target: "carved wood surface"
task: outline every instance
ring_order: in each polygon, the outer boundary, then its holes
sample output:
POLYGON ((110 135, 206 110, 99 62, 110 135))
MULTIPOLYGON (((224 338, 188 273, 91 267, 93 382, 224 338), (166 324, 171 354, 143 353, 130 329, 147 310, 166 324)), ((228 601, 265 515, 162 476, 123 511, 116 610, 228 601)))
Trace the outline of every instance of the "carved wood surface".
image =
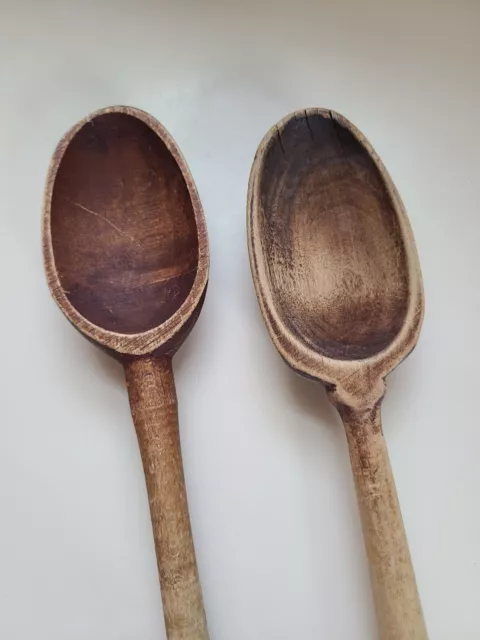
POLYGON ((371 572, 373 592, 382 640, 425 640, 427 635, 397 495, 380 423, 380 404, 385 391, 384 377, 409 354, 416 344, 423 316, 423 291, 420 269, 412 232, 399 196, 383 164, 362 134, 342 116, 322 108, 298 111, 271 128, 260 145, 251 170, 247 209, 248 239, 251 268, 258 300, 271 338, 286 362, 297 372, 323 382, 332 401, 344 420, 371 572))
POLYGON ((43 245, 46 274, 51 293, 64 314, 79 331, 124 364, 132 412, 143 462, 149 499, 168 640, 207 640, 208 635, 190 525, 179 439, 177 405, 171 358, 193 327, 203 304, 208 278, 209 251, 203 212, 191 174, 176 144, 161 124, 142 111, 128 107, 112 107, 96 112, 72 128, 61 141, 53 157, 46 185, 43 225, 43 245))

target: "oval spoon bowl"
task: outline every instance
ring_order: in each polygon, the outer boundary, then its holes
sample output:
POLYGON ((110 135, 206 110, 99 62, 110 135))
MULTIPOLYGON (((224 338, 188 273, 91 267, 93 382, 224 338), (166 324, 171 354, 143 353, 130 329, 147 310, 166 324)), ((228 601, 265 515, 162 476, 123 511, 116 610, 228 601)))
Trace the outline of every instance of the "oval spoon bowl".
POLYGON ((410 226, 403 206, 389 175, 371 146, 355 127, 339 114, 324 109, 309 109, 289 115, 269 131, 260 145, 252 167, 249 187, 248 230, 250 260, 257 296, 272 339, 287 362, 299 372, 333 385, 358 369, 358 361, 383 377, 405 357, 417 341, 423 315, 423 291, 418 258, 410 226))
POLYGON ((53 296, 69 320, 88 337, 118 353, 137 355, 150 352, 164 344, 185 324, 203 296, 208 282, 208 246, 205 221, 197 191, 185 161, 174 141, 161 124, 145 112, 129 107, 112 107, 94 113, 71 129, 58 145, 49 170, 44 205, 43 247, 48 283, 53 296))

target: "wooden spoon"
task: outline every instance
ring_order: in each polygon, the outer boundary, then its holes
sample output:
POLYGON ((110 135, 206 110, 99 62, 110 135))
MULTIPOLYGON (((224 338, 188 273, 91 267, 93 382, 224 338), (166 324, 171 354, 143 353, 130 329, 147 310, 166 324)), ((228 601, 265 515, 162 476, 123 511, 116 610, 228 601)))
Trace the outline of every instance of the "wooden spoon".
POLYGON ((405 210, 389 175, 373 149, 356 128, 338 113, 312 108, 289 115, 269 131, 259 147, 251 171, 248 201, 248 237, 251 268, 260 307, 274 344, 288 364, 299 373, 323 382, 343 421, 346 432, 369 561, 376 608, 382 640, 426 640, 427 634, 381 423, 380 404, 385 391, 384 377, 409 354, 417 342, 423 315, 423 291, 417 253, 405 210))
POLYGON ((88 338, 102 347, 124 365, 131 408, 143 461, 151 513, 167 634, 169 640, 206 640, 208 636, 189 519, 179 440, 177 403, 171 359, 194 325, 201 309, 207 285, 209 254, 205 222, 201 205, 191 174, 177 146, 166 130, 147 113, 128 107, 113 107, 96 112, 72 128, 61 141, 54 154, 46 186, 43 225, 43 252, 49 288, 58 305, 72 324, 88 338))

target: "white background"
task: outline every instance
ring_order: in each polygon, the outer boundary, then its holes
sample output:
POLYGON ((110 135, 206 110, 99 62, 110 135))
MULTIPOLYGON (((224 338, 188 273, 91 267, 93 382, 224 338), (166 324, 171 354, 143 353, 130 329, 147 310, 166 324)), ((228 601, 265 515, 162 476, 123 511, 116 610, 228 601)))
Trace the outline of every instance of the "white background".
POLYGON ((293 109, 320 105, 343 113, 368 137, 384 161, 404 199, 416 237, 424 278, 427 312, 420 343, 413 355, 389 378, 383 420, 428 626, 432 640, 479 640, 480 634, 480 426, 478 416, 480 297, 480 125, 480 4, 476 1, 317 1, 303 2, 104 0, 92 1, 0 0, 0 287, 2 306, 0 464, 0 638, 13 640, 158 640, 164 633, 146 491, 121 367, 75 332, 50 299, 44 278, 40 246, 41 200, 49 159, 62 133, 89 112, 111 104, 129 104, 149 111, 170 130, 188 160, 204 205, 210 238, 211 276, 206 303, 197 327, 175 360, 183 451, 192 521, 211 640, 371 640, 376 638, 366 561, 342 426, 319 386, 291 374, 272 346, 258 309, 251 280, 246 248, 245 207, 248 175, 257 145, 269 127, 293 109))

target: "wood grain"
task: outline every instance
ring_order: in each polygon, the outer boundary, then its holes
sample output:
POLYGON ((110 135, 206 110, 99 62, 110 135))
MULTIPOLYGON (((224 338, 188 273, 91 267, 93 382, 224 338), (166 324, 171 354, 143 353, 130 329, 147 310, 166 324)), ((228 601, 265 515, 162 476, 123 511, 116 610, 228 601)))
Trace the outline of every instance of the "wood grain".
POLYGON ((372 409, 358 411, 341 408, 340 413, 345 427, 369 564, 374 597, 382 638, 390 640, 425 640, 427 634, 400 508, 380 418, 380 407, 376 406, 372 409))
POLYGON ((171 359, 193 328, 203 304, 208 280, 209 249, 203 212, 191 174, 177 146, 164 127, 148 114, 134 108, 118 106, 101 110, 76 124, 61 140, 52 159, 45 192, 43 224, 43 250, 46 273, 51 294, 69 321, 85 336, 124 364, 131 406, 143 462, 150 505, 168 640, 208 640, 208 635, 190 525, 179 441, 177 406, 171 359))
POLYGON ((132 413, 140 448, 147 485, 160 580, 165 622, 169 640, 209 640, 192 538, 183 472, 178 424, 177 401, 171 359, 167 356, 162 358, 144 357, 134 359, 124 364, 132 413))
POLYGON ((183 173, 161 138, 144 122, 123 113, 109 113, 96 117, 78 131, 65 151, 56 176, 51 202, 51 223, 53 251, 61 285, 70 303, 89 321, 108 330, 124 334, 134 334, 147 331, 163 323, 179 309, 190 293, 198 265, 198 239, 191 201, 183 173))
POLYGON ((163 126, 147 113, 131 107, 115 106, 95 112, 72 127, 61 140, 53 155, 46 182, 43 218, 43 255, 48 284, 53 297, 70 322, 87 337, 116 355, 141 355, 164 350, 169 341, 178 342, 185 324, 197 313, 208 283, 209 253, 206 225, 199 196, 187 164, 174 140, 163 126))
POLYGON ((267 133, 257 152, 250 175, 247 216, 250 262, 257 296, 270 336, 285 361, 297 372, 322 382, 344 421, 371 570, 373 591, 382 640, 425 640, 427 636, 397 495, 380 424, 379 409, 385 390, 385 376, 411 352, 418 339, 424 308, 421 274, 413 236, 404 207, 388 173, 370 144, 348 120, 336 113, 322 109, 308 109, 287 116, 267 133))
POLYGON ((393 203, 387 193, 379 171, 369 154, 349 130, 336 125, 331 118, 305 117, 288 121, 266 151, 264 171, 260 177, 259 194, 264 213, 261 233, 268 260, 271 289, 284 325, 318 353, 335 359, 348 360, 363 358, 382 350, 391 342, 403 324, 407 305, 408 283, 405 277, 405 252, 393 203))

